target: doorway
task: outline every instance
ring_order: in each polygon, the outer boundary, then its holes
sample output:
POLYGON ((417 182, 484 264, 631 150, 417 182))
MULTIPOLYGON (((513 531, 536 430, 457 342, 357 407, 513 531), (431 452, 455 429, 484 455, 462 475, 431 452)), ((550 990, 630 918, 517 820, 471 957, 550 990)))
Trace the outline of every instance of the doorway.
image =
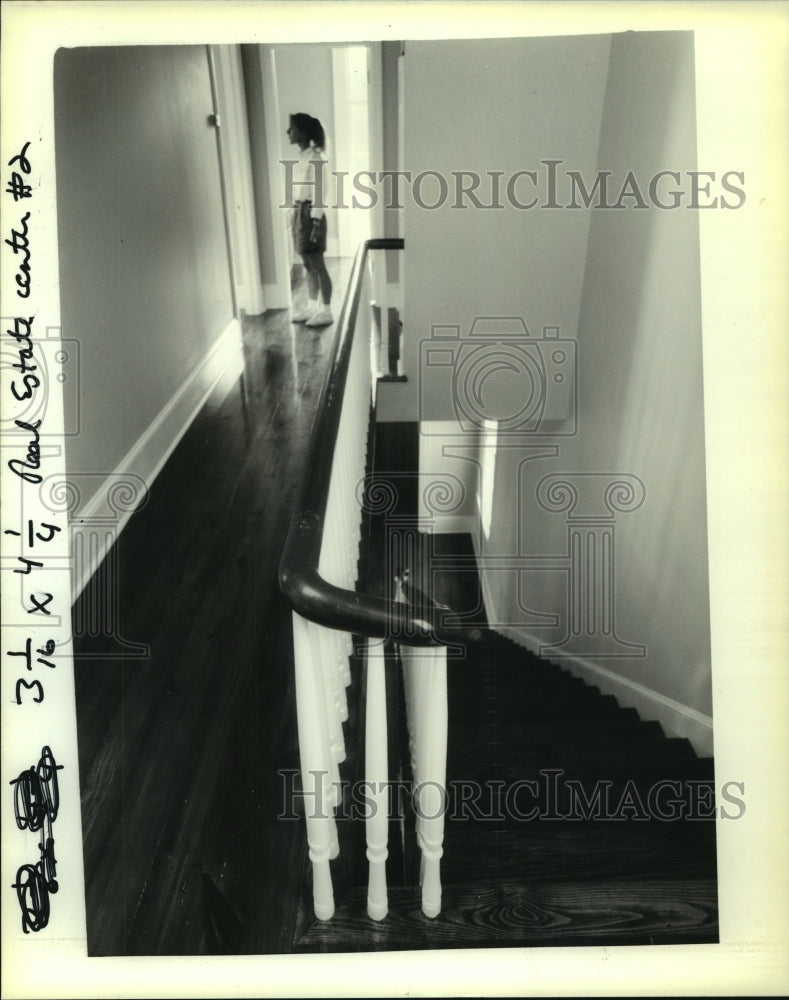
MULTIPOLYGON (((328 182, 326 189, 328 236, 326 258, 352 261, 361 240, 384 235, 384 214, 381 200, 368 208, 369 199, 354 188, 353 178, 362 172, 383 170, 383 124, 382 43, 366 43, 211 46, 210 56, 216 87, 216 112, 220 150, 226 147, 225 198, 229 248, 237 302, 248 313, 291 306, 291 277, 294 263, 299 263, 292 246, 281 161, 294 155, 285 135, 290 114, 302 110, 322 120, 329 140, 328 182), (341 187, 333 181, 332 172, 345 176, 341 187), (351 207, 355 192, 361 207, 351 207)), ((373 275, 374 287, 378 288, 378 275, 373 275)))
POLYGON ((374 235, 383 235, 382 206, 351 208, 354 176, 363 171, 381 171, 383 163, 383 134, 381 116, 375 109, 381 109, 381 45, 377 43, 259 45, 263 107, 265 116, 269 166, 271 217, 276 278, 275 303, 269 289, 267 307, 289 307, 292 266, 300 260, 294 252, 286 213, 283 209, 282 172, 272 166, 292 156, 285 135, 289 115, 295 112, 306 112, 320 119, 328 137, 329 170, 324 198, 327 204, 328 235, 326 258, 352 259, 360 243, 374 235), (341 190, 333 181, 332 172, 345 175, 341 190))
POLYGON ((354 209, 351 205, 354 190, 352 179, 358 177, 363 180, 365 172, 371 170, 369 95, 369 51, 367 46, 358 44, 332 48, 332 72, 336 142, 333 157, 335 170, 346 175, 351 184, 344 184, 343 208, 337 211, 338 254, 344 257, 353 257, 360 243, 373 235, 370 215, 373 209, 361 207, 354 209))

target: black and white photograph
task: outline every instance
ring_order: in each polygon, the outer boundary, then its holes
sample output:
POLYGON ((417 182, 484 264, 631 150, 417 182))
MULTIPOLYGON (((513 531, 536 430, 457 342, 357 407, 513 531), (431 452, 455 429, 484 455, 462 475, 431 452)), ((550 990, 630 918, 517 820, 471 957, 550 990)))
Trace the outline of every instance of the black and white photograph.
POLYGON ((779 846, 786 764, 785 585, 786 304, 786 40, 786 5, 606 4, 527 4, 137 3, 3 4, 13 43, 4 42, 3 209, 3 943, 15 958, 2 995, 487 995, 605 992, 784 993, 787 865, 779 846), (38 46, 36 101, 25 119, 21 54, 38 46), (59 959, 65 976, 31 971, 59 959))

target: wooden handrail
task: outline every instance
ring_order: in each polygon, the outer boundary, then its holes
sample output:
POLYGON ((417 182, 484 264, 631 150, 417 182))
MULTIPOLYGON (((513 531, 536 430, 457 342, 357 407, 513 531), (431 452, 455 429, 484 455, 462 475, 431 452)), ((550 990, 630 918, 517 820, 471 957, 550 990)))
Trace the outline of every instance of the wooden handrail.
POLYGON ((318 571, 334 455, 360 301, 363 275, 368 252, 375 250, 403 250, 405 241, 400 238, 368 239, 359 247, 337 327, 330 364, 322 389, 312 427, 304 474, 284 546, 279 569, 279 583, 282 591, 294 609, 303 617, 322 625, 355 634, 379 638, 395 637, 415 646, 447 645, 468 640, 451 611, 419 608, 419 612, 400 602, 335 586, 321 577, 318 571))

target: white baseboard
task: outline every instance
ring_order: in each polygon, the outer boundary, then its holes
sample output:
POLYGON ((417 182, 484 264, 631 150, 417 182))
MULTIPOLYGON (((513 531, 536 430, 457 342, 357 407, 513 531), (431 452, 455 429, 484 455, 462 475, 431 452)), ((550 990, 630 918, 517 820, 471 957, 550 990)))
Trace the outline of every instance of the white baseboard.
MULTIPOLYGON (((88 499, 70 512, 70 536, 71 552, 91 553, 80 565, 72 557, 72 597, 75 601, 128 521, 136 506, 155 479, 212 392, 217 389, 225 396, 243 371, 243 348, 240 322, 234 317, 208 353, 182 384, 110 474, 104 477, 88 499), (121 491, 124 501, 120 506, 112 494, 121 491)), ((80 482, 94 480, 94 475, 74 476, 77 495, 80 482)))

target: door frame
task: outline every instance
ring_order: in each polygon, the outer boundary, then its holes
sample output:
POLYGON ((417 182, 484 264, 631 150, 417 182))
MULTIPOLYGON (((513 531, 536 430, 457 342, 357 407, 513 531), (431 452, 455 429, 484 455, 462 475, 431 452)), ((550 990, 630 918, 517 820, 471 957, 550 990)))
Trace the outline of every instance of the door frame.
POLYGON ((249 136, 240 45, 207 45, 208 57, 214 100, 214 124, 217 134, 222 190, 235 308, 253 316, 262 313, 266 305, 262 287, 249 136))

